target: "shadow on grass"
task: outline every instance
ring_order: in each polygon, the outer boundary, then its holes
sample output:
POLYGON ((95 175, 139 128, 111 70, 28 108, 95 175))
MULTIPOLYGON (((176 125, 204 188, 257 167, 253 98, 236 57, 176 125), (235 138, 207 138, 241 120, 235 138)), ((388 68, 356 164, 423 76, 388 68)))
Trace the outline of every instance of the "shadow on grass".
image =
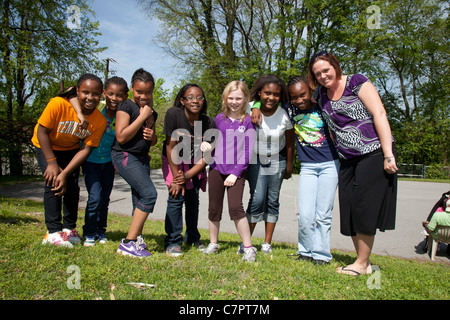
POLYGON ((33 223, 40 222, 40 220, 36 218, 31 214, 27 215, 22 214, 17 216, 0 214, 0 223, 5 224, 12 224, 17 225, 33 223))
POLYGON ((333 255, 333 259, 336 263, 344 265, 349 265, 355 262, 356 256, 349 253, 337 251, 333 251, 332 254, 333 255))

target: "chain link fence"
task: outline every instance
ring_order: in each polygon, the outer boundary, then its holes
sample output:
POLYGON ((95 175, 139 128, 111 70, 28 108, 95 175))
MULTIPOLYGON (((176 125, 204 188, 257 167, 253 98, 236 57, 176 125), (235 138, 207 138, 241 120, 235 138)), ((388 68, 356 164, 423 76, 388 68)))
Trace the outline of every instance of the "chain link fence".
POLYGON ((399 170, 398 171, 398 177, 420 178, 443 179, 450 179, 450 166, 439 166, 437 165, 429 166, 421 164, 407 164, 403 163, 398 166, 399 170))

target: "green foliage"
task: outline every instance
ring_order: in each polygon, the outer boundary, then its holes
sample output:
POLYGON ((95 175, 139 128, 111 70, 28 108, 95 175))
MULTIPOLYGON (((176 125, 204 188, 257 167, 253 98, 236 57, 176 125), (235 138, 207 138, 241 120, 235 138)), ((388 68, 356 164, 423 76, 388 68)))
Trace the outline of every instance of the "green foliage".
POLYGON ((166 112, 172 105, 169 97, 168 90, 164 90, 162 87, 164 83, 164 79, 157 79, 153 96, 154 100, 154 108, 158 114, 158 118, 156 122, 157 144, 150 149, 151 162, 150 163, 151 169, 161 168, 162 160, 161 161, 162 149, 164 147, 165 135, 163 134, 164 122, 164 117, 166 112))
POLYGON ((448 164, 448 152, 439 152, 430 144, 443 141, 438 136, 442 131, 444 139, 448 138, 449 98, 450 94, 448 6, 446 1, 435 0, 387 1, 351 0, 339 1, 327 0, 239 1, 225 0, 192 1, 188 0, 180 1, 138 0, 145 10, 154 13, 162 25, 158 41, 167 51, 183 62, 186 81, 194 81, 202 86, 211 102, 210 115, 216 115, 220 106, 220 96, 226 83, 236 79, 244 80, 250 89, 259 75, 272 72, 287 81, 294 74, 306 74, 309 57, 319 50, 328 49, 338 57, 345 74, 360 73, 366 74, 374 83, 378 90, 390 119, 396 141, 399 145, 400 155, 405 161, 422 161, 426 164, 435 163, 448 164), (433 123, 435 130, 424 127, 423 122, 433 123), (416 132, 419 127, 427 130, 422 133, 416 132), (379 18, 379 25, 370 24, 379 18), (414 140, 411 136, 410 129, 414 129, 414 140))
POLYGON ((103 69, 101 61, 95 55, 106 48, 100 48, 95 37, 99 35, 97 22, 91 20, 92 13, 86 1, 82 0, 76 2, 76 7, 80 12, 80 19, 74 18, 66 11, 74 4, 72 0, 44 1, 28 1, 6 0, 2 2, 0 26, 0 99, 1 103, 0 120, 0 153, 8 155, 11 173, 15 175, 22 175, 21 148, 29 144, 33 127, 33 123, 40 111, 44 108, 48 101, 43 101, 53 89, 53 84, 66 79, 73 79, 86 72, 97 73, 103 69), (28 102, 37 94, 37 100, 31 107, 28 102), (68 20, 75 20, 75 24, 69 25, 68 20), (11 134, 12 129, 16 131, 11 134))
POLYGON ((431 119, 428 117, 419 117, 413 122, 406 122, 397 127, 393 127, 393 132, 396 142, 397 151, 400 163, 410 163, 434 165, 448 163, 450 150, 447 146, 450 135, 450 118, 442 119, 431 119))
POLYGON ((99 35, 97 31, 99 23, 90 20, 91 12, 88 5, 85 1, 78 1, 76 6, 80 11, 79 25, 71 27, 67 24, 71 17, 66 11, 74 2, 70 0, 54 1, 30 1, 24 2, 12 0, 3 2, 2 9, 3 13, 1 21, 2 25, 1 50, 2 50, 0 76, 5 80, 0 88, 0 97, 4 97, 8 104, 13 101, 17 103, 14 111, 11 105, 7 105, 8 118, 21 119, 27 101, 37 91, 47 86, 46 84, 70 78, 86 72, 94 73, 103 69, 101 61, 96 58, 96 54, 106 49, 98 47, 98 41, 94 38, 99 35))

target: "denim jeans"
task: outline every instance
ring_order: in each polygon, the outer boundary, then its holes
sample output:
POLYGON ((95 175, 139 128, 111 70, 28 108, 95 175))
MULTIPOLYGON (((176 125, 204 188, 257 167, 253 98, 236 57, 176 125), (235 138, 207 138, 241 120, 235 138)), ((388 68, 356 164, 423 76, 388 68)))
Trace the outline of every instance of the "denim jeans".
MULTIPOLYGON (((78 215, 78 206, 80 189, 78 183, 78 179, 80 172, 79 168, 77 168, 67 177, 66 190, 65 194, 57 197, 51 189, 54 187, 44 185, 44 201, 45 221, 48 232, 52 233, 60 231, 64 228, 71 229, 75 229, 78 215), (61 224, 61 212, 63 215, 61 224)), ((57 158, 58 165, 63 169, 67 166, 79 150, 75 149, 76 150, 61 151, 53 150, 54 154, 57 158)), ((42 173, 44 173, 47 167, 47 162, 41 148, 35 148, 36 158, 42 173)))
POLYGON ((84 236, 94 236, 98 233, 105 233, 107 225, 107 217, 111 191, 113 187, 115 170, 112 162, 100 163, 95 163, 86 161, 82 166, 84 179, 88 194, 88 198, 85 210, 85 224, 83 227, 83 232, 84 236))
POLYGON ((250 194, 250 198, 246 213, 249 223, 256 223, 263 220, 270 223, 275 223, 278 221, 279 209, 279 194, 286 170, 286 159, 280 155, 276 160, 273 160, 267 164, 262 164, 258 157, 257 163, 249 165, 247 172, 247 178, 249 182, 250 194))
POLYGON ((199 194, 201 182, 197 177, 192 178, 193 184, 193 188, 185 190, 184 196, 180 192, 175 199, 169 195, 167 202, 167 206, 165 220, 165 230, 167 234, 164 240, 164 248, 165 250, 171 246, 176 245, 181 245, 183 241, 183 238, 181 234, 183 230, 183 220, 182 213, 183 205, 185 205, 185 217, 186 223, 185 242, 192 244, 200 240, 200 234, 197 227, 198 226, 199 204, 199 194))
POLYGON ((317 260, 329 261, 332 257, 330 250, 330 236, 332 220, 332 212, 338 180, 339 161, 337 160, 318 163, 314 163, 302 162, 299 178, 298 199, 298 253, 304 256, 310 257, 317 260))
POLYGON ((115 168, 122 178, 130 185, 132 194, 133 210, 136 208, 146 213, 151 213, 153 212, 157 197, 157 191, 150 177, 149 159, 147 155, 143 156, 139 156, 126 152, 120 152, 113 150, 111 151, 112 158, 112 162, 115 168))

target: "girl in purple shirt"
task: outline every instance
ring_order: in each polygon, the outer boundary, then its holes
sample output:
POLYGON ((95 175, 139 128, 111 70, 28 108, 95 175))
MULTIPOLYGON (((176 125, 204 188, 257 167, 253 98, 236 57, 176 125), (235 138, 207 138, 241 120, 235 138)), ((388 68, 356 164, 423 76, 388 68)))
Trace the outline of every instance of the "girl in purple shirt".
MULTIPOLYGON (((233 81, 226 86, 222 95, 222 108, 223 112, 216 116, 215 120, 216 126, 219 131, 217 143, 214 152, 213 162, 210 167, 209 176, 209 219, 210 243, 204 252, 205 254, 215 253, 218 249, 218 239, 220 223, 222 216, 224 192, 227 192, 228 205, 230 217, 235 223, 237 231, 243 241, 243 261, 255 262, 256 250, 252 245, 249 226, 242 200, 245 183, 245 173, 250 161, 255 139, 255 128, 250 117, 246 112, 250 95, 248 87, 242 81, 233 81)), ((203 145, 203 151, 209 149, 210 145, 203 145)))

